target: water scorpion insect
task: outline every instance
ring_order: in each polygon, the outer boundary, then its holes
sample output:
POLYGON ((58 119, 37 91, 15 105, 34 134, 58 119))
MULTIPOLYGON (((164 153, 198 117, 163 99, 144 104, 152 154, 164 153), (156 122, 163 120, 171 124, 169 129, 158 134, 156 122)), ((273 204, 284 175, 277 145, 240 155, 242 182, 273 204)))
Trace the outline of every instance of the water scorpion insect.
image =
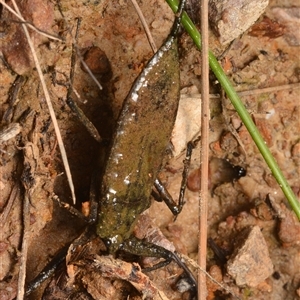
MULTIPOLYGON (((109 253, 114 254, 120 250, 137 255, 161 257, 165 259, 165 264, 173 260, 185 271, 195 287, 196 281, 189 270, 176 254, 156 245, 147 243, 132 236, 132 232, 139 215, 151 205, 150 195, 154 184, 160 195, 164 192, 158 179, 156 179, 161 166, 165 151, 168 145, 175 120, 180 96, 180 79, 177 46, 177 33, 180 26, 180 18, 185 1, 181 1, 179 10, 174 22, 171 33, 157 52, 150 60, 147 65, 135 81, 127 97, 124 102, 106 160, 105 166, 97 177, 101 182, 95 192, 96 202, 98 207, 95 211, 95 224, 91 226, 95 229, 97 234, 105 243, 109 253)), ((183 196, 177 205, 162 194, 162 197, 175 215, 181 212, 183 204, 183 196)), ((29 285, 27 292, 31 290, 29 285)))

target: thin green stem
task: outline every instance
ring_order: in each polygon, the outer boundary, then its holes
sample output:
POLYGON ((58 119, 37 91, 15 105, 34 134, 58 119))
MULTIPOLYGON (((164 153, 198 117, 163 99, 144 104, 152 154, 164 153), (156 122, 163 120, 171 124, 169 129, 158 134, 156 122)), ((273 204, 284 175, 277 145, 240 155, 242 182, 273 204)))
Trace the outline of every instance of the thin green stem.
MULTIPOLYGON (((213 53, 210 50, 209 55, 209 64, 211 69, 214 73, 240 117, 267 164, 272 172, 272 173, 297 216, 300 221, 300 203, 296 197, 275 160, 252 119, 238 95, 235 91, 231 83, 213 53)), ((198 49, 201 50, 201 35, 186 13, 184 11, 182 18, 182 24, 193 40, 198 49)), ((173 11, 176 12, 178 7, 178 0, 166 0, 173 11)))

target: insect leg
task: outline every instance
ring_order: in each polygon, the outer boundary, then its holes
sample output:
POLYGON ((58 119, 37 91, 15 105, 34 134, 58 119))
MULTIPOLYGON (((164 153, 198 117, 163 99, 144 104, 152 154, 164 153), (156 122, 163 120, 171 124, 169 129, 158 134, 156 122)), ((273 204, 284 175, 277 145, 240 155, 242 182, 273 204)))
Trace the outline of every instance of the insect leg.
MULTIPOLYGON (((101 142, 101 138, 96 128, 92 123, 86 116, 84 113, 74 101, 71 96, 72 90, 73 92, 73 87, 76 59, 76 46, 73 42, 72 49, 71 61, 70 76, 69 85, 67 94, 66 98, 67 98, 66 102, 75 115, 76 115, 79 120, 85 127, 89 133, 97 142, 101 142)), ((80 22, 81 24, 81 20, 79 17, 77 20, 77 26, 75 36, 74 38, 76 43, 78 37, 80 22)))
MULTIPOLYGON (((75 247, 82 244, 86 243, 90 237, 90 233, 86 230, 79 238, 75 240, 71 243, 62 248, 52 260, 45 267, 39 274, 39 275, 30 282, 26 288, 26 295, 28 295, 38 288, 43 282, 52 276, 58 267, 65 259, 71 244, 75 247)), ((56 199, 61 207, 65 208, 72 214, 84 220, 89 223, 94 223, 96 218, 97 214, 98 205, 96 201, 95 190, 95 176, 93 176, 92 181, 90 195, 90 212, 89 217, 85 217, 82 213, 67 203, 62 202, 58 199, 56 199)))
POLYGON ((178 264, 178 266, 182 268, 185 272, 190 280, 192 284, 192 289, 196 289, 197 285, 196 280, 192 273, 182 260, 181 260, 179 256, 176 252, 172 252, 160 246, 138 239, 134 237, 130 237, 132 238, 125 240, 121 247, 121 250, 133 254, 141 256, 150 257, 154 257, 163 258, 166 260, 158 263, 152 267, 143 269, 146 272, 154 270, 162 267, 170 263, 172 260, 178 264))
POLYGON ((77 248, 82 245, 86 244, 90 239, 94 237, 94 233, 91 231, 89 227, 87 227, 79 237, 75 239, 70 243, 69 243, 61 249, 59 251, 54 257, 44 268, 27 286, 26 289, 26 296, 30 294, 38 288, 44 281, 48 279, 53 275, 60 264, 66 261, 66 257, 68 253, 74 253, 77 248))
POLYGON ((152 193, 152 194, 157 201, 164 201, 169 208, 175 217, 176 216, 181 212, 184 204, 184 196, 186 188, 191 159, 192 152, 193 150, 196 146, 199 141, 199 138, 195 139, 197 140, 191 141, 187 144, 186 156, 184 162, 184 169, 183 169, 181 185, 180 190, 178 204, 174 201, 172 197, 162 183, 158 177, 155 181, 154 185, 158 193, 158 196, 156 192, 152 193))
POLYGON ((35 278, 27 285, 25 294, 26 296, 33 292, 35 290, 46 280, 52 276, 57 268, 65 259, 68 251, 69 245, 67 245, 58 252, 58 253, 49 263, 39 274, 36 278, 35 278))

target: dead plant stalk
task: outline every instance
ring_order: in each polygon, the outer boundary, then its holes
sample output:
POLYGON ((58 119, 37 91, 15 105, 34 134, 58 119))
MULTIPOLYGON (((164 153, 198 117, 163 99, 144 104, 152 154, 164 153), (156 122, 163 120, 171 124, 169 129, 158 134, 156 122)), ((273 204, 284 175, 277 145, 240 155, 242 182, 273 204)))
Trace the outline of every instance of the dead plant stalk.
MULTIPOLYGON (((201 118, 201 149, 200 158, 201 170, 200 189, 199 222, 199 233, 198 256, 198 263, 201 269, 206 270, 207 237, 207 209, 208 187, 208 163, 209 147, 208 143, 209 127, 209 74, 208 52, 209 50, 208 43, 208 1, 204 0, 201 0, 201 31, 203 36, 202 40, 201 65, 201 109, 202 113, 201 118)), ((206 275, 198 269, 198 300, 205 300, 207 296, 206 283, 206 275)))

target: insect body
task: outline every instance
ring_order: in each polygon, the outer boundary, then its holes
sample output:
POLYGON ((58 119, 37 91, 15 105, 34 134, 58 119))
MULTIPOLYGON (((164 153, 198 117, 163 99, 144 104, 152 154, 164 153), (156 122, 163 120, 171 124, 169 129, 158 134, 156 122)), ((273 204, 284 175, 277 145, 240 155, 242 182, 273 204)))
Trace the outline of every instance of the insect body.
MULTIPOLYGON (((124 103, 112 141, 111 149, 102 175, 102 181, 98 194, 99 206, 96 225, 97 234, 105 242, 110 253, 114 253, 120 250, 143 256, 155 256, 165 258, 165 262, 159 263, 159 267, 173 260, 185 270, 195 288, 196 282, 192 274, 175 253, 169 251, 163 248, 137 239, 132 236, 133 229, 138 216, 150 206, 150 196, 154 184, 162 196, 164 189, 156 178, 161 167, 165 151, 168 145, 176 117, 180 94, 180 80, 176 33, 179 26, 179 19, 173 28, 173 32, 158 51, 152 58, 134 83, 124 103)), ((181 211, 183 203, 183 192, 178 205, 167 197, 163 198, 175 216, 181 211)))
POLYGON ((100 237, 109 242, 111 252, 117 250, 120 244, 130 236, 137 216, 150 206, 150 195, 155 180, 162 163, 162 159, 170 138, 177 111, 179 95, 179 68, 176 44, 176 38, 170 37, 160 50, 153 57, 136 81, 124 103, 105 169, 100 190, 100 208, 98 213, 97 232, 100 237))

